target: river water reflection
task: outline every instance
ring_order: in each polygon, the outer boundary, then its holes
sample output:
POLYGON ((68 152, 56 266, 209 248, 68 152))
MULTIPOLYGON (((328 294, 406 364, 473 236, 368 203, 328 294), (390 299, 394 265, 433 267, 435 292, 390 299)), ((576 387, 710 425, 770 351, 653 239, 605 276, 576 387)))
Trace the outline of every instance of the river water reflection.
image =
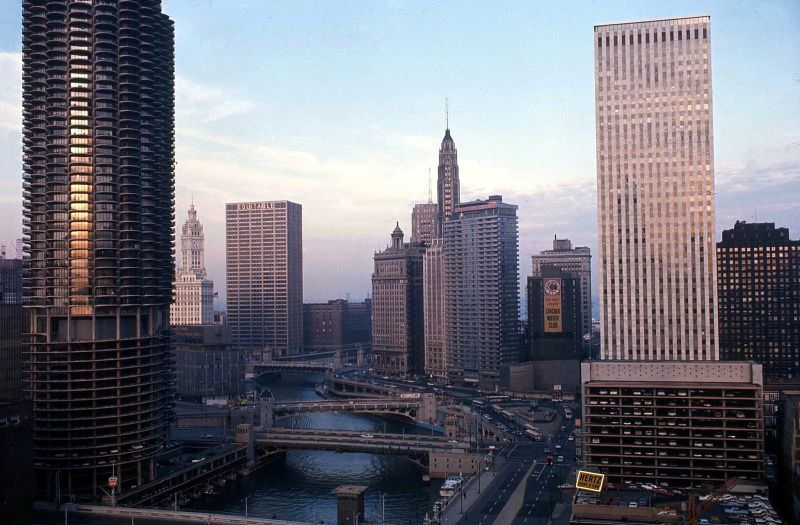
MULTIPOLYGON (((441 482, 434 479, 429 485, 422 484, 422 470, 402 456, 326 452, 322 451, 289 451, 285 461, 271 465, 247 477, 227 485, 220 494, 193 501, 186 506, 186 510, 204 510, 244 515, 246 496, 249 516, 331 524, 336 522, 336 498, 331 491, 341 484, 356 484, 368 486, 365 507, 367 518, 377 522, 380 516, 379 493, 385 493, 385 517, 387 522, 401 524, 420 524, 426 514, 430 512, 441 482)), ((350 414, 312 414, 279 421, 280 426, 310 428, 384 432, 429 433, 431 431, 400 422, 371 416, 350 414)), ((314 391, 315 383, 321 380, 320 376, 289 375, 264 381, 278 400, 303 400, 320 399, 314 391)))

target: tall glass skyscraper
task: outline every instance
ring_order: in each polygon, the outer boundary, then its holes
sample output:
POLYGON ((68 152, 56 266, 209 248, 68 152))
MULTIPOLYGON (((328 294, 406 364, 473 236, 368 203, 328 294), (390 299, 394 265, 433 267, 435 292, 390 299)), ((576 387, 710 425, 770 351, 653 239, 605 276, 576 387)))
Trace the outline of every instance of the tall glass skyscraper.
POLYGON ((714 177, 710 29, 710 18, 703 16, 594 26, 599 245, 600 251, 599 271, 602 359, 667 360, 701 360, 718 359, 714 205, 714 177))
POLYGON ((174 399, 174 364, 168 329, 174 267, 174 25, 161 10, 160 0, 23 0, 24 237, 28 259, 23 281, 30 314, 30 389, 34 413, 34 465, 41 498, 65 500, 71 495, 97 495, 112 473, 118 477, 121 490, 147 482, 155 475, 155 456, 167 439, 174 399))

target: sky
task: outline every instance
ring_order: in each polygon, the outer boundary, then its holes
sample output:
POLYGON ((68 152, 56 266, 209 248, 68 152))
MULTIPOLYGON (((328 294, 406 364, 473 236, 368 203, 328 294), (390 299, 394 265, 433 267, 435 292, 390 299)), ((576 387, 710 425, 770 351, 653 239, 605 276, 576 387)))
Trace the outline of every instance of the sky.
MULTIPOLYGON (((288 199, 303 205, 304 298, 307 303, 337 298, 363 299, 370 293, 373 252, 385 248, 397 220, 409 238, 411 205, 428 200, 428 169, 435 179, 439 145, 445 128, 445 98, 449 99, 450 126, 459 154, 462 201, 498 194, 519 207, 521 280, 531 273, 530 254, 549 248, 554 234, 597 251, 593 43, 593 25, 611 22, 707 14, 711 16, 716 188, 717 238, 737 220, 776 222, 800 237, 800 1, 605 1, 587 2, 372 1, 163 0, 164 9, 176 25, 176 219, 178 232, 192 197, 205 228, 207 267, 224 301, 224 206, 225 202, 288 199)), ((0 0, 0 187, 0 242, 10 245, 21 235, 21 8, 18 1, 0 0)))

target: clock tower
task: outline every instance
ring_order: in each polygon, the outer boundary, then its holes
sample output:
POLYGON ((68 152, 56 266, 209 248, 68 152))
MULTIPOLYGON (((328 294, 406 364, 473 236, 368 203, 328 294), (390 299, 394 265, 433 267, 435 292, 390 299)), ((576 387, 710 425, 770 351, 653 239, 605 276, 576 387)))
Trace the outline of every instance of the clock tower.
POLYGON ((206 278, 206 273, 204 259, 204 242, 203 227, 197 218, 197 211, 192 203, 188 211, 188 217, 182 228, 181 243, 181 267, 179 272, 188 271, 193 272, 201 278, 206 278))
POLYGON ((207 276, 204 258, 204 241, 203 226, 197 218, 197 212, 192 202, 188 211, 188 216, 182 228, 180 244, 181 255, 180 266, 177 272, 174 288, 175 292, 175 300, 171 307, 171 325, 182 325, 213 324, 213 282, 207 276))

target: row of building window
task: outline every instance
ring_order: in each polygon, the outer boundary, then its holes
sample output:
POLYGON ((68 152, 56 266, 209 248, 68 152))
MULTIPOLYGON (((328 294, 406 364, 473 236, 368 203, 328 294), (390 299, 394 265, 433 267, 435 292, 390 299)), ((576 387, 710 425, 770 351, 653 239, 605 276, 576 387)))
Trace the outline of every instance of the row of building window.
MULTIPOLYGON (((668 32, 664 31, 661 32, 661 42, 667 42, 667 35, 669 35, 669 41, 674 42, 677 33, 677 40, 682 42, 685 33, 685 40, 690 40, 693 34, 695 40, 700 39, 700 29, 694 29, 693 33, 691 29, 686 29, 684 34, 683 30, 674 31, 672 30, 668 32)), ((634 45, 634 35, 631 34, 627 35, 617 35, 605 37, 605 46, 610 47, 613 42, 613 46, 617 46, 619 41, 622 45, 626 45, 627 39, 628 45, 634 45)), ((636 38, 637 44, 647 44, 651 43, 651 35, 648 31, 647 33, 637 33, 636 38)), ((652 34, 652 43, 658 43, 658 32, 652 34)), ((707 39, 707 28, 702 28, 702 39, 707 39)), ((598 36, 598 47, 603 47, 603 36, 598 36)))

